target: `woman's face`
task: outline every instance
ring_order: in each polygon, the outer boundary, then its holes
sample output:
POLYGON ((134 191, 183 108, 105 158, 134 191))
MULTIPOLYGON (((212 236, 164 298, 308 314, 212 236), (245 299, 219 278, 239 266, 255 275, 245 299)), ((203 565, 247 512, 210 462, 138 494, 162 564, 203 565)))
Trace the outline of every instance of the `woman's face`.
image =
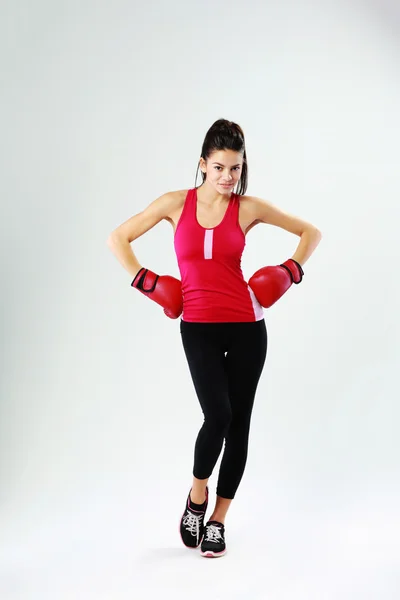
POLYGON ((206 174, 206 181, 215 188, 218 193, 223 194, 230 194, 239 180, 241 175, 243 163, 243 157, 242 153, 231 150, 222 150, 213 152, 205 162, 203 158, 200 158, 200 167, 202 172, 206 174))

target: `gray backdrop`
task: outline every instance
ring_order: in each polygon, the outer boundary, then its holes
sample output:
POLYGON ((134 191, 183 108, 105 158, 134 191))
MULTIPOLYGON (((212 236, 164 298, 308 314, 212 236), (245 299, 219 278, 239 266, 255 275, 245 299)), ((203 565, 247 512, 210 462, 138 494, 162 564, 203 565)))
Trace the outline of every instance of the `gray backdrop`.
MULTIPOLYGON (((245 600, 392 600, 400 595, 399 384, 399 286, 398 282, 400 46, 399 4, 394 1, 280 1, 169 2, 4 0, 1 4, 2 125, 1 195, 2 217, 2 356, 0 444, 1 475, 0 594, 2 600, 197 598, 245 600), (236 121, 245 129, 249 166, 249 193, 262 197, 318 226, 324 237, 305 267, 305 279, 265 313, 269 338, 268 354, 253 413, 247 469, 226 520, 228 555, 219 561, 208 561, 183 547, 177 529, 191 481, 194 441, 203 420, 181 345, 178 321, 167 320, 162 310, 130 287, 131 279, 106 247, 108 233, 166 191, 192 187, 202 142, 208 127, 220 117, 236 121)), ((260 224, 248 234, 242 269, 246 278, 262 265, 280 263, 292 255, 300 239, 278 228, 260 224)), ((179 276, 170 224, 163 222, 132 244, 140 262, 158 272, 179 276)), ((213 502, 219 461, 209 484, 213 502)))

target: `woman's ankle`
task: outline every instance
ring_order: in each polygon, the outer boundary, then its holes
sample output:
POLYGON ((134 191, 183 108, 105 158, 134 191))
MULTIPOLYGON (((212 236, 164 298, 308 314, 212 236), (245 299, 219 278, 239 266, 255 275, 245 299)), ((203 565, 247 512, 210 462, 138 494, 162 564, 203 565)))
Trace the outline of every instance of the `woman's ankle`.
POLYGON ((194 504, 198 504, 200 505, 204 503, 206 499, 206 492, 205 492, 202 494, 197 493, 197 496, 191 489, 190 495, 190 499, 194 504))
POLYGON ((217 513, 212 515, 206 520, 209 521, 215 521, 219 522, 223 524, 225 524, 225 517, 221 515, 217 515, 219 514, 217 513))

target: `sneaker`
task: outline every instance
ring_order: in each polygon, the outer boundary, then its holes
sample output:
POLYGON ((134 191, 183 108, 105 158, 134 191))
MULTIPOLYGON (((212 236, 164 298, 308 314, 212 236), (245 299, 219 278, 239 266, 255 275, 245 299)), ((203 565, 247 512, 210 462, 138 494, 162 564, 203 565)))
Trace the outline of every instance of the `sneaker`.
POLYGON ((206 523, 204 536, 201 545, 201 555, 205 557, 218 557, 222 556, 226 553, 225 534, 225 525, 217 521, 209 521, 206 523))
POLYGON ((193 508, 189 493, 186 503, 185 510, 181 518, 180 525, 180 534, 184 545, 190 548, 197 548, 200 544, 202 540, 204 532, 204 519, 208 504, 208 485, 206 488, 206 497, 203 509, 199 511, 193 508))

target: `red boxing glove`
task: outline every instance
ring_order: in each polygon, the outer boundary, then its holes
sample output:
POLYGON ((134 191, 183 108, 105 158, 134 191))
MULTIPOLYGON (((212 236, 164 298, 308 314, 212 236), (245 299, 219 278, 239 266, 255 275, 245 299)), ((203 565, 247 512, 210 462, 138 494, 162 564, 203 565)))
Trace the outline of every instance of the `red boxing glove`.
POLYGON ((145 268, 141 268, 130 285, 135 288, 164 308, 164 312, 169 318, 176 319, 181 315, 183 308, 181 281, 171 276, 165 275, 157 275, 153 272, 145 268))
POLYGON ((265 308, 269 308, 288 290, 293 283, 297 284, 301 282, 304 274, 302 267, 299 263, 292 259, 288 259, 285 263, 277 266, 267 266, 260 269, 251 277, 248 283, 260 304, 265 308))

